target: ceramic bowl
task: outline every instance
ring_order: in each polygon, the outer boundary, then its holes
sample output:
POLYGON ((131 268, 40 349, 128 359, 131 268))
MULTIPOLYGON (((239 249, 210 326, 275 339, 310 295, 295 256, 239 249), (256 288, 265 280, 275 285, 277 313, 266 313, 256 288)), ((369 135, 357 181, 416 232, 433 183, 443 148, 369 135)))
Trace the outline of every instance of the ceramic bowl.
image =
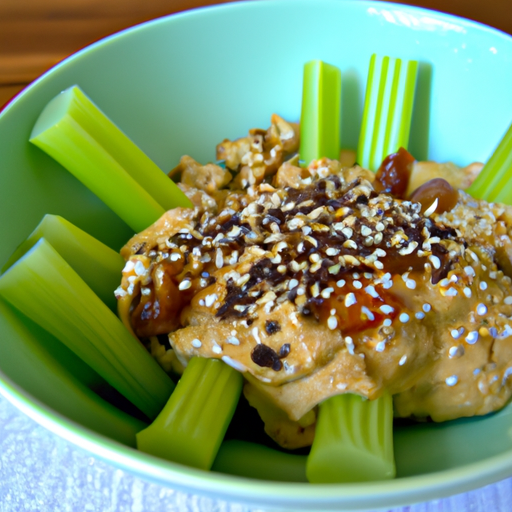
MULTIPOLYGON (((420 69, 410 148, 415 158, 454 162, 460 165, 487 160, 512 120, 512 37, 498 31, 464 19, 403 5, 366 1, 300 0, 243 2, 192 11, 151 21, 114 35, 85 48, 48 71, 17 96, 0 115, 0 266, 47 212, 60 215, 117 249, 133 234, 128 227, 66 171, 27 141, 32 128, 44 105, 62 90, 76 83, 165 171, 174 167, 183 153, 203 162, 213 160, 216 142, 244 135, 250 127, 267 127, 273 111, 290 120, 299 120, 303 63, 318 58, 340 67, 343 79, 342 146, 355 148, 359 132, 368 63, 372 53, 420 60, 420 69)), ((512 475, 512 408, 508 407, 493 415, 436 425, 426 424, 395 429, 395 442, 398 476, 394 481, 345 485, 316 485, 261 481, 196 470, 160 460, 122 445, 74 421, 40 391, 29 370, 31 354, 21 352, 2 315, 0 319, 0 392, 28 415, 61 436, 133 474, 181 490, 264 507, 295 510, 364 509, 397 506, 462 492, 512 475)))

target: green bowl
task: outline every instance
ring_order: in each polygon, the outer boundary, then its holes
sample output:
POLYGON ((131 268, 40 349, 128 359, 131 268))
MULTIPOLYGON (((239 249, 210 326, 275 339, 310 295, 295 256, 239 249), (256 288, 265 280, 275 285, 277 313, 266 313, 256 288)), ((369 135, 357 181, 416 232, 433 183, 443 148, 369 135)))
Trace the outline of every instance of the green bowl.
MULTIPOLYGON (((213 159, 216 142, 243 135, 252 127, 266 127, 273 111, 290 120, 299 120, 303 63, 320 58, 341 68, 343 79, 342 143, 346 147, 356 147, 360 126, 367 69, 371 53, 417 59, 421 63, 410 150, 418 159, 449 160, 461 165, 487 159, 512 121, 512 38, 498 31, 466 20, 422 9, 379 2, 320 0, 245 2, 192 11, 151 21, 100 41, 70 57, 39 78, 14 99, 0 115, 0 266, 46 213, 59 214, 117 250, 131 235, 130 229, 66 171, 27 141, 35 121, 45 104, 63 89, 77 83, 164 171, 173 167, 183 153, 205 162, 213 159)), ((2 314, 0 318, 0 392, 23 411, 49 429, 119 467, 155 482, 189 492, 266 507, 296 510, 363 509, 397 506, 459 493, 512 475, 512 410, 509 406, 494 415, 436 425, 427 424, 395 429, 395 440, 398 477, 390 482, 341 485, 313 485, 261 481, 196 470, 160 460, 120 444, 73 420, 68 408, 53 402, 51 394, 44 394, 30 370, 31 353, 19 347, 2 314)))

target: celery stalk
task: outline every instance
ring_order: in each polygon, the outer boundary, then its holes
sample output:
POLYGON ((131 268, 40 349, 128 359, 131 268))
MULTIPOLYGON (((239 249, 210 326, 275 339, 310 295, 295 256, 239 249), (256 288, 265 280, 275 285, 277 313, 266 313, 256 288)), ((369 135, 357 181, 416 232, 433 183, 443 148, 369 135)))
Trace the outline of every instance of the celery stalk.
POLYGON ((145 423, 126 414, 102 399, 80 382, 76 377, 73 369, 67 368, 46 349, 46 339, 50 335, 27 319, 2 300, 0 300, 0 326, 3 337, 0 347, 0 365, 4 374, 14 380, 33 396, 59 413, 94 431, 127 445, 135 447, 135 434, 144 427, 145 423))
POLYGON ((312 483, 356 482, 389 479, 395 477, 395 468, 393 452, 392 419, 392 397, 387 394, 376 400, 368 401, 352 394, 332 396, 320 405, 319 416, 317 421, 315 438, 306 465, 307 478, 312 483))
POLYGON ((117 311, 117 302, 113 292, 118 286, 121 279, 121 273, 125 263, 121 255, 63 218, 59 216, 47 214, 36 228, 11 256, 1 271, 4 272, 36 244, 38 240, 44 237, 52 246, 78 274, 102 301, 113 311, 117 311))
POLYGON ((222 361, 195 357, 190 360, 182 376, 168 402, 155 421, 147 428, 137 434, 137 446, 139 450, 172 461, 206 470, 211 468, 237 404, 241 391, 243 379, 242 375, 222 361))
POLYGON ((0 278, 0 294, 10 303, 61 341, 102 376, 109 383, 150 418, 155 418, 164 405, 174 387, 170 379, 140 343, 126 329, 122 323, 43 237, 0 278))
POLYGON ((123 219, 131 228, 138 232, 144 229, 157 220, 165 211, 179 206, 192 207, 191 203, 182 191, 113 123, 105 115, 76 85, 61 93, 49 102, 38 118, 29 141, 38 146, 67 169, 123 219))
POLYGON ((379 168, 386 156, 397 151, 401 147, 407 149, 409 140, 410 129, 416 84, 418 62, 387 57, 380 57, 374 54, 371 58, 368 75, 364 109, 358 148, 357 162, 363 167, 375 171, 379 168))
POLYGON ((307 166, 311 161, 324 157, 335 159, 339 158, 340 146, 340 116, 341 94, 341 74, 339 69, 334 66, 325 63, 319 60, 313 60, 304 65, 302 107, 300 129, 300 160, 307 166))
POLYGON ((237 440, 223 441, 212 467, 212 471, 250 478, 265 480, 287 482, 307 482, 305 467, 307 456, 283 452, 258 444, 237 440))
POLYGON ((499 145, 493 153, 476 179, 467 190, 469 194, 476 198, 485 200, 491 202, 500 202, 508 204, 512 204, 512 188, 510 185, 512 178, 512 126, 511 124, 499 145))

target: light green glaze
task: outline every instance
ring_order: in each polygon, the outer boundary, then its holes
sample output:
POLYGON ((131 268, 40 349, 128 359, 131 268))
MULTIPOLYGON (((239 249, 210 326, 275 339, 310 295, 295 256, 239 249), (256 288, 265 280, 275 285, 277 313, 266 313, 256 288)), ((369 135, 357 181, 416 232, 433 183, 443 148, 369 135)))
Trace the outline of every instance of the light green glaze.
POLYGON ((206 470, 210 469, 229 425, 239 399, 243 382, 242 374, 219 360, 195 357, 191 359, 165 407, 151 425, 137 434, 137 447, 142 451, 182 464, 206 470))
POLYGON ((138 340, 131 335, 122 323, 43 237, 0 278, 0 294, 12 305, 56 337, 151 419, 157 416, 174 388, 172 381, 158 365, 138 340))
POLYGON ((101 199, 128 224, 136 231, 141 231, 160 218, 165 211, 178 206, 191 207, 191 203, 179 188, 90 100, 78 86, 73 86, 59 94, 46 105, 32 130, 30 141, 47 153, 60 163, 101 199))
POLYGON ((325 157, 332 159, 338 159, 340 150, 340 116, 341 94, 341 74, 339 68, 318 60, 308 62, 304 66, 302 104, 300 130, 300 158, 306 166, 313 160, 325 157))
POLYGON ((418 62, 399 59, 386 56, 381 57, 374 54, 370 59, 362 124, 358 147, 357 162, 365 168, 376 171, 386 156, 397 151, 401 147, 408 148, 414 98, 415 93, 418 62))
POLYGON ((69 264, 104 303, 113 311, 117 311, 117 302, 114 292, 121 280, 121 272, 125 263, 121 255, 63 218, 59 216, 47 214, 41 221, 36 228, 22 244, 14 252, 2 269, 3 273, 35 245, 39 239, 45 238, 69 264))
MULTIPOLYGON (((343 146, 356 149, 360 131, 368 63, 373 52, 431 65, 430 86, 414 106, 412 127, 421 126, 424 157, 463 165, 488 159, 510 124, 512 77, 512 37, 472 22, 426 10, 382 2, 326 0, 270 0, 230 4, 156 20, 101 41, 67 59, 28 87, 0 115, 0 266, 48 212, 61 216, 118 251, 134 231, 57 163, 27 141, 42 108, 60 92, 78 83, 116 125, 164 171, 173 168, 186 153, 203 162, 215 160, 215 145, 226 137, 241 137, 251 127, 267 127, 273 111, 294 122, 300 118, 303 63, 319 58, 340 68, 343 78, 341 128, 343 146), (430 119, 425 123, 424 105, 429 105, 430 119)), ((512 419, 509 406, 498 414, 440 425, 403 426, 394 431, 397 478, 391 481, 348 485, 314 485, 261 481, 187 468, 128 448, 60 414, 44 397, 39 400, 22 375, 23 365, 10 366, 0 357, 0 391, 26 413, 56 433, 126 470, 177 489, 260 506, 293 510, 364 510, 404 505, 462 492, 512 475, 512 419)), ((16 335, 0 322, 1 340, 16 335)), ((410 148, 418 146, 417 132, 410 132, 410 148)))

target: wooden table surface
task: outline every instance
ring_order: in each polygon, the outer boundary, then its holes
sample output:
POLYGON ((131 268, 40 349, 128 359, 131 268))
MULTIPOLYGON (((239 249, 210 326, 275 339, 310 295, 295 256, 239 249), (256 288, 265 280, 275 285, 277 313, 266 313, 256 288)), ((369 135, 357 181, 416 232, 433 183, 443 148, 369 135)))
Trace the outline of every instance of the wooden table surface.
MULTIPOLYGON (((151 0, 147 1, 135 0, 0 0, 0 107, 16 93, 47 69, 75 51, 105 36, 146 20, 191 8, 227 2, 232 0, 219 1, 211 0, 151 0)), ((512 34, 512 17, 510 13, 511 0, 412 0, 405 3, 426 7, 462 16, 482 22, 512 34)))

